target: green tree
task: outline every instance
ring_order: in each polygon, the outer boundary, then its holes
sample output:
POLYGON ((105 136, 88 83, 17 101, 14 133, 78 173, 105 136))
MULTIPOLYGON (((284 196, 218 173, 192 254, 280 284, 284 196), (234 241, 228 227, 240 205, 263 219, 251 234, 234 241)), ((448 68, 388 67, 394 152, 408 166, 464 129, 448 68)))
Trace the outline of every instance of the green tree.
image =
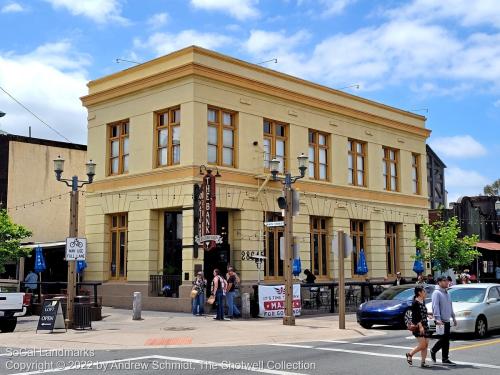
POLYGON ((500 194, 500 179, 498 179, 491 184, 484 187, 483 191, 485 195, 494 196, 499 196, 500 194))
POLYGON ((29 254, 30 250, 26 249, 21 246, 21 240, 31 236, 32 232, 20 225, 13 223, 6 210, 0 210, 0 273, 5 272, 5 264, 16 260, 29 254))
POLYGON ((469 266, 481 253, 475 249, 476 244, 480 238, 476 235, 460 237, 460 229, 457 218, 455 216, 446 222, 440 221, 431 224, 423 223, 421 231, 424 238, 415 238, 417 248, 421 250, 421 254, 418 258, 427 262, 432 262, 433 266, 433 270, 444 272, 451 268, 455 271, 460 271, 465 267, 469 266))

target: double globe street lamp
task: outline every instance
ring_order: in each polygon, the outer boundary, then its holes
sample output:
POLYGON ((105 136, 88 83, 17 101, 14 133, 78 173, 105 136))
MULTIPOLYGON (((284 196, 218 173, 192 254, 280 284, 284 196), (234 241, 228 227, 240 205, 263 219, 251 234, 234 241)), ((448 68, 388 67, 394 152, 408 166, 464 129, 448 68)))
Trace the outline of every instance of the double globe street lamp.
POLYGON ((285 311, 283 321, 283 325, 295 325, 295 319, 293 311, 293 282, 292 273, 293 253, 292 249, 293 227, 293 207, 298 207, 299 202, 293 202, 294 198, 299 199, 293 193, 292 185, 298 180, 304 178, 307 169, 308 157, 302 153, 297 158, 300 175, 294 176, 287 170, 283 176, 279 176, 280 168, 280 160, 275 158, 269 162, 273 181, 281 181, 283 185, 283 197, 278 198, 278 207, 284 210, 284 241, 285 253, 284 266, 285 288, 285 311))
MULTIPOLYGON (((74 176, 70 179, 63 179, 62 174, 64 170, 64 166, 65 160, 59 155, 54 161, 54 170, 57 181, 64 182, 67 186, 71 188, 70 215, 70 220, 69 237, 75 238, 78 237, 78 221, 79 189, 85 185, 92 183, 95 175, 95 170, 96 164, 90 159, 86 164, 86 172, 88 179, 86 180, 79 180, 78 176, 74 176)), ((73 325, 73 303, 75 295, 76 277, 76 267, 75 260, 71 260, 67 259, 68 263, 67 306, 66 322, 67 328, 71 328, 73 325)))

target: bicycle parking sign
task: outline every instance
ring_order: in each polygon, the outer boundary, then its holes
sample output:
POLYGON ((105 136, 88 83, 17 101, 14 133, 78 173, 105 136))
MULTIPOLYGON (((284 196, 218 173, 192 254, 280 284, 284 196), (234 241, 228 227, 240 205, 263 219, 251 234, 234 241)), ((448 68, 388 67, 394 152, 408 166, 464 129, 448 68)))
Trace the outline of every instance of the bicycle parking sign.
POLYGON ((73 238, 69 237, 71 238, 66 238, 66 260, 85 260, 86 256, 86 238, 73 238))

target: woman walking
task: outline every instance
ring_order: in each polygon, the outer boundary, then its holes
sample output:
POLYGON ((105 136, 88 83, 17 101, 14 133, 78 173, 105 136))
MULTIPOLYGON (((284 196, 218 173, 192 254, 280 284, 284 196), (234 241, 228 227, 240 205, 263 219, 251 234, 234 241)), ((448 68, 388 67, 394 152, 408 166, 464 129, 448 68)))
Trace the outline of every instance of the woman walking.
POLYGON ((194 294, 192 291, 193 300, 192 311, 193 315, 197 315, 201 316, 204 315, 205 293, 207 282, 202 272, 198 272, 194 281, 193 282, 193 288, 194 294))
POLYGON ((409 365, 413 365, 412 358, 416 353, 421 352, 421 367, 426 368, 431 367, 425 363, 429 342, 430 334, 428 322, 427 318, 428 314, 425 304, 426 292, 422 286, 416 286, 414 292, 415 293, 411 309, 412 311, 412 319, 411 328, 415 337, 418 339, 418 345, 408 353, 406 353, 406 358, 409 365))

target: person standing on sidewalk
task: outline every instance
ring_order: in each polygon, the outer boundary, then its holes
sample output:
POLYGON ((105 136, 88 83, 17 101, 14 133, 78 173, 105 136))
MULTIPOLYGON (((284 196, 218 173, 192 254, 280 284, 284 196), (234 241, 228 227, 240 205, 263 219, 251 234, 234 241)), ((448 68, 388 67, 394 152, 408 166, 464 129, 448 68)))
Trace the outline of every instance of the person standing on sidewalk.
POLYGON ((437 286, 432 296, 432 307, 434 318, 436 325, 436 332, 440 328, 437 326, 444 326, 444 332, 434 346, 430 351, 431 357, 434 363, 436 362, 436 353, 440 350, 442 350, 442 363, 451 366, 455 366, 455 364, 449 360, 450 332, 451 325, 450 324, 451 318, 455 327, 457 324, 453 309, 451 297, 447 291, 448 285, 448 279, 442 276, 437 278, 437 286))
POLYGON ((426 368, 431 367, 425 363, 428 347, 430 334, 428 322, 427 318, 428 314, 425 304, 426 292, 425 288, 421 286, 416 286, 414 290, 414 296, 411 309, 412 313, 412 325, 417 327, 413 334, 418 339, 418 345, 408 353, 406 353, 406 358, 409 365, 413 366, 412 357, 419 352, 421 353, 421 367, 426 368))
POLYGON ((214 277, 211 290, 212 294, 215 298, 215 302, 217 306, 217 312, 215 320, 224 320, 224 295, 226 292, 226 288, 227 284, 225 279, 221 276, 219 269, 214 269, 213 273, 214 277))
POLYGON ((207 280, 204 277, 202 271, 198 272, 194 281, 193 282, 193 289, 198 293, 193 299, 193 304, 192 311, 193 315, 197 315, 201 316, 204 314, 205 292, 207 284, 207 280))
POLYGON ((238 318, 242 316, 235 302, 236 286, 239 281, 233 268, 228 268, 228 289, 226 295, 226 300, 228 307, 228 318, 238 318))

